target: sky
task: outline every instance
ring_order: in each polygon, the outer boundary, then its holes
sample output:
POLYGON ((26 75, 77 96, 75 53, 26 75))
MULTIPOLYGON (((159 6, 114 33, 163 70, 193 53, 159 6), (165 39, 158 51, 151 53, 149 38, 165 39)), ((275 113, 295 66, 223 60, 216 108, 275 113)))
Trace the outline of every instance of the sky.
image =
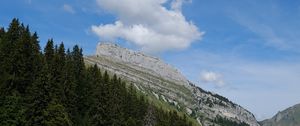
POLYGON ((0 0, 0 26, 6 28, 13 18, 17 18, 26 25, 30 26, 31 31, 37 31, 42 48, 48 39, 53 38, 56 44, 63 42, 69 48, 76 44, 80 45, 84 50, 84 55, 94 55, 97 42, 114 42, 128 48, 141 51, 158 57, 177 68, 190 80, 203 89, 220 94, 249 110, 260 120, 272 117, 277 112, 300 102, 300 22, 300 1, 296 0, 222 0, 107 0, 4 0, 0 0))

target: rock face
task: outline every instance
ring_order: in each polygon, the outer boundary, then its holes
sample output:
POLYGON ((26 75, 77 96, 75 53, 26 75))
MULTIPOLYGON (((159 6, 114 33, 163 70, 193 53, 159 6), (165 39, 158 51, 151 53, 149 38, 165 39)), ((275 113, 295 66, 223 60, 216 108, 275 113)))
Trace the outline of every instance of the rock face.
POLYGON ((143 54, 144 53, 139 52, 135 52, 135 51, 124 48, 121 47, 115 44, 107 43, 99 43, 97 47, 96 55, 99 56, 104 56, 112 58, 120 62, 125 62, 125 63, 145 68, 146 69, 152 74, 156 74, 161 77, 164 78, 168 79, 170 81, 176 82, 176 84, 184 85, 187 86, 188 82, 186 78, 176 69, 168 64, 165 63, 158 58, 143 54))
POLYGON ((266 120, 260 122, 262 126, 300 126, 300 104, 297 104, 281 112, 278 112, 275 116, 270 119, 266 119, 266 120))
POLYGON ((240 106, 219 95, 208 92, 196 86, 190 82, 176 69, 170 65, 165 63, 158 58, 146 55, 140 52, 136 52, 119 46, 115 44, 107 43, 102 43, 97 46, 96 56, 86 56, 84 61, 88 64, 97 64, 101 68, 116 74, 134 84, 138 90, 161 101, 169 104, 178 110, 186 113, 197 120, 200 125, 206 126, 214 124, 214 120, 217 116, 239 123, 244 122, 252 126, 259 126, 253 114, 240 106))

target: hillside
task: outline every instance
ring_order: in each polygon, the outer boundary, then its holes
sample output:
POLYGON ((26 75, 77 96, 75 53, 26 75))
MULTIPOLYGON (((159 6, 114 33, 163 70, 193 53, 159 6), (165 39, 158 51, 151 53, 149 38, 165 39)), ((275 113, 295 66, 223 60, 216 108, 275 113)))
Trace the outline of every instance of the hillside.
POLYGON ((103 125, 108 126, 112 125, 135 126, 207 126, 211 125, 218 126, 258 126, 255 117, 248 111, 224 97, 204 90, 196 86, 186 79, 177 69, 157 58, 127 49, 114 44, 99 44, 97 47, 97 53, 93 56, 83 56, 81 48, 77 45, 70 49, 65 49, 64 44, 55 45, 53 40, 49 39, 46 44, 45 48, 41 50, 38 39, 37 33, 31 33, 28 26, 24 26, 17 19, 13 19, 7 30, 0 27, 0 125, 27 125, 34 126, 67 125, 90 126, 103 125))
POLYGON ((300 124, 300 104, 297 104, 282 111, 278 112, 275 116, 270 119, 267 119, 259 123, 263 126, 299 126, 300 124))
POLYGON ((179 111, 186 113, 191 117, 196 119, 200 125, 219 125, 223 126, 227 123, 237 125, 246 125, 257 126, 259 125, 252 113, 222 96, 204 90, 189 81, 176 69, 170 65, 165 63, 158 58, 146 55, 140 52, 136 52, 119 46, 115 44, 107 43, 99 43, 96 54, 92 56, 88 56, 84 57, 87 64, 96 64, 101 68, 109 71, 134 84, 136 88, 145 94, 154 97, 162 102, 168 103, 179 111))
POLYGON ((28 26, 24 26, 17 19, 13 19, 7 30, 0 27, 0 109, 0 125, 3 126, 96 126, 193 126, 198 124, 192 122, 186 115, 174 110, 168 110, 159 107, 149 98, 137 91, 134 85, 125 82, 114 74, 110 74, 106 71, 97 67, 97 65, 90 66, 86 66, 83 59, 82 49, 77 44, 71 49, 65 49, 64 44, 55 45, 52 39, 48 40, 44 49, 40 49, 37 33, 31 33, 28 26))

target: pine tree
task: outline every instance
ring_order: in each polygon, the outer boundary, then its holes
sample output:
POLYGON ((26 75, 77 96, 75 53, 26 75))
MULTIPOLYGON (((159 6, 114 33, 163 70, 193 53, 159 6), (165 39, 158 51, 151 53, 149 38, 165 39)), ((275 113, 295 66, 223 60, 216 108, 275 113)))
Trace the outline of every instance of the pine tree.
POLYGON ((76 110, 78 112, 76 118, 77 118, 76 120, 80 122, 84 122, 80 120, 84 119, 83 118, 82 115, 84 115, 86 113, 87 109, 86 102, 87 104, 86 98, 87 94, 87 90, 85 76, 85 67, 83 58, 82 49, 77 45, 75 45, 71 54, 72 54, 73 66, 74 67, 73 70, 75 77, 75 84, 77 85, 75 89, 76 98, 75 96, 76 101, 76 103, 75 101, 77 107, 76 110))
MULTIPOLYGON (((0 63, 0 77, 1 75, 0 80, 0 92, 4 92, 5 88, 4 90, 5 85, 6 77, 8 76, 5 76, 6 71, 5 71, 4 67, 5 59, 4 54, 5 56, 4 49, 4 43, 5 45, 4 39, 5 33, 6 35, 4 28, 2 28, 4 27, 0 28, 0 60, 1 58, 0 63)), ((0 93, 0 97, 1 97, 3 93, 0 93)))
MULTIPOLYGON (((14 103, 13 107, 20 110, 25 111, 26 107, 25 106, 25 98, 28 86, 30 86, 36 78, 38 72, 38 66, 40 65, 39 56, 38 44, 37 37, 32 37, 28 26, 26 27, 22 24, 20 25, 17 19, 13 19, 12 23, 11 23, 7 33, 1 37, 1 41, 2 41, 0 49, 1 60, 0 63, 1 71, 0 69, 1 80, 0 78, 1 88, 1 98, 7 103, 14 103), (22 109, 19 108, 22 107, 22 109)), ((4 105, 0 105, 0 109, 6 109, 4 105)), ((17 118, 13 119, 18 122, 17 118)))
POLYGON ((103 93, 102 77, 101 73, 96 64, 94 66, 89 68, 87 73, 88 73, 91 87, 89 88, 92 88, 91 91, 90 105, 88 113, 88 119, 89 125, 96 125, 94 126, 100 125, 104 125, 104 116, 103 116, 106 112, 104 111, 106 111, 103 107, 103 102, 104 104, 103 98, 102 91, 103 93))
POLYGON ((27 117, 28 121, 27 125, 45 125, 49 126, 56 125, 71 125, 72 123, 70 119, 66 109, 65 108, 57 98, 59 98, 55 95, 55 85, 53 85, 52 81, 54 74, 53 76, 49 70, 48 65, 44 65, 43 70, 42 68, 41 73, 37 80, 33 84, 30 91, 31 100, 30 98, 28 99, 31 103, 27 112, 27 117))
POLYGON ((90 106, 96 105, 98 101, 101 100, 102 84, 101 86, 102 81, 102 77, 101 72, 97 66, 96 63, 93 67, 89 67, 87 70, 87 80, 89 80, 87 84, 87 103, 89 107, 88 108, 88 109, 92 108, 90 106))
POLYGON ((58 74, 59 72, 57 63, 56 58, 57 53, 56 53, 57 48, 54 48, 53 42, 54 43, 52 39, 48 40, 48 41, 44 50, 44 56, 45 66, 47 69, 48 80, 47 84, 49 85, 49 97, 51 97, 50 101, 51 100, 60 101, 59 97, 61 96, 62 92, 62 88, 58 80, 59 76, 58 74))
POLYGON ((13 19, 9 26, 8 30, 7 31, 3 37, 2 35, 0 50, 0 58, 1 56, 0 65, 0 85, 1 83, 0 92, 2 96, 3 96, 12 92, 12 90, 16 89, 15 77, 16 75, 16 66, 15 62, 17 59, 14 54, 15 54, 15 52, 16 44, 21 35, 21 28, 18 19, 13 19))
POLYGON ((51 67, 48 69, 53 69, 51 68, 53 63, 54 57, 54 47, 53 42, 54 44, 53 39, 51 39, 49 40, 48 41, 44 50, 44 55, 46 63, 48 66, 49 67, 51 67))
POLYGON ((50 94, 51 90, 51 84, 49 83, 50 77, 50 72, 49 74, 47 65, 44 65, 43 70, 42 68, 41 73, 37 79, 30 88, 29 92, 30 98, 28 98, 29 102, 30 103, 28 108, 31 108, 26 111, 27 115, 27 125, 43 125, 43 124, 46 120, 45 111, 47 108, 51 100, 50 94))
POLYGON ((52 91, 52 98, 56 98, 54 99, 61 103, 62 101, 63 103, 64 93, 64 80, 65 82, 64 73, 64 69, 65 63, 66 61, 64 44, 62 43, 58 46, 60 47, 55 46, 54 52, 53 63, 51 64, 52 68, 50 73, 52 73, 51 78, 53 79, 51 79, 53 83, 52 84, 52 88, 53 86, 51 93, 52 91))
POLYGON ((77 87, 75 79, 76 80, 74 72, 75 67, 73 63, 72 56, 72 55, 69 49, 67 49, 66 54, 65 64, 63 68, 64 72, 62 73, 64 74, 63 77, 64 82, 63 83, 63 91, 62 102, 64 106, 65 106, 70 118, 73 124, 77 113, 76 102, 77 102, 75 98, 76 98, 75 88, 76 90, 76 86, 77 87))
POLYGON ((33 60, 31 65, 33 66, 32 72, 34 73, 33 79, 34 81, 39 74, 40 69, 41 70, 43 65, 42 62, 42 55, 40 47, 37 33, 35 32, 31 37, 30 44, 31 42, 31 53, 32 53, 29 59, 33 60))
POLYGON ((37 52, 33 52, 37 54, 41 51, 39 50, 41 50, 39 45, 38 36, 36 32, 34 32, 34 33, 31 37, 31 42, 33 46, 34 51, 38 51, 37 52))
POLYGON ((110 90, 109 95, 108 102, 108 106, 111 106, 108 109, 109 112, 108 117, 109 120, 108 121, 109 125, 121 125, 124 121, 123 117, 124 115, 123 110, 122 112, 121 100, 120 98, 122 97, 120 93, 120 87, 121 85, 117 82, 119 82, 116 75, 114 74, 108 86, 110 90))
POLYGON ((25 27, 21 24, 21 30, 20 39, 17 41, 16 45, 14 57, 16 58, 15 63, 15 67, 14 72, 16 87, 19 92, 23 94, 24 94, 28 86, 34 81, 38 71, 40 63, 39 54, 39 50, 37 50, 36 45, 32 42, 35 41, 31 38, 31 34, 29 30, 29 26, 25 27))

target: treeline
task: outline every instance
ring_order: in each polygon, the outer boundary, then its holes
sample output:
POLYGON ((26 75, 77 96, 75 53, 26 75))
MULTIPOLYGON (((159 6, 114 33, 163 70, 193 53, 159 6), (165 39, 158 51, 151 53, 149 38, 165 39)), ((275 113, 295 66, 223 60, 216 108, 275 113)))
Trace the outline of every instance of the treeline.
POLYGON ((215 116, 217 117, 211 122, 215 122, 213 123, 218 124, 222 126, 248 126, 250 125, 244 122, 239 123, 234 121, 232 121, 223 117, 222 117, 218 115, 219 116, 215 116))
POLYGON ((96 65, 89 67, 85 66, 83 58, 82 49, 75 45, 72 50, 66 50, 63 43, 59 45, 54 45, 53 39, 49 39, 43 51, 41 51, 39 44, 37 33, 31 33, 28 26, 21 25, 18 19, 13 19, 7 30, 0 28, 0 125, 7 126, 66 126, 70 125, 87 126, 141 126, 145 125, 168 126, 189 126, 193 124, 187 120, 187 116, 180 116, 174 111, 166 111, 150 104, 144 96, 139 94, 132 85, 128 85, 115 75, 111 76, 105 71, 100 71, 96 65))

